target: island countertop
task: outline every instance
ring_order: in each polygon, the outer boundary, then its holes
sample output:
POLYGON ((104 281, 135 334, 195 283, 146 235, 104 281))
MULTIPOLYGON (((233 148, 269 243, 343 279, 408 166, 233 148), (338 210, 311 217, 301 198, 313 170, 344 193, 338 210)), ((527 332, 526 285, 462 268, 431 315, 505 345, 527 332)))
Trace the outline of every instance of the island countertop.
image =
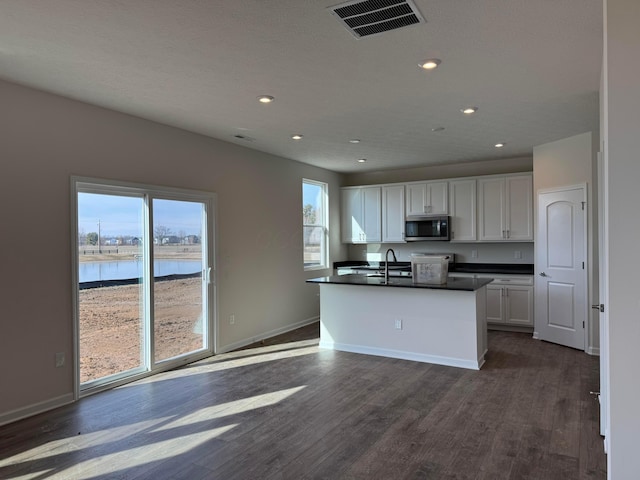
POLYGON ((458 278, 448 277, 446 283, 442 284, 433 284, 413 283, 412 279, 407 277, 390 277, 388 283, 386 283, 384 277, 359 274, 351 274, 347 275, 338 275, 308 279, 306 283, 329 284, 335 284, 361 286, 397 287, 406 288, 433 289, 455 291, 475 291, 490 283, 494 279, 490 278, 458 278))

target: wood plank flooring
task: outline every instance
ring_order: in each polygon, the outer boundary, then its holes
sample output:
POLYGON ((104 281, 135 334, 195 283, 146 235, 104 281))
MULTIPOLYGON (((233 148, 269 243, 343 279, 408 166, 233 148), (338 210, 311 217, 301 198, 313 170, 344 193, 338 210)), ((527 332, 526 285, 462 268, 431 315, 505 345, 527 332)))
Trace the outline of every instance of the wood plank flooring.
POLYGON ((318 349, 318 324, 252 346, 86 398, 74 404, 0 428, 0 479, 190 479, 280 479, 544 479, 606 479, 605 458, 598 430, 598 403, 588 392, 598 389, 598 359, 579 351, 531 339, 529 334, 490 331, 487 364, 479 371, 318 349))

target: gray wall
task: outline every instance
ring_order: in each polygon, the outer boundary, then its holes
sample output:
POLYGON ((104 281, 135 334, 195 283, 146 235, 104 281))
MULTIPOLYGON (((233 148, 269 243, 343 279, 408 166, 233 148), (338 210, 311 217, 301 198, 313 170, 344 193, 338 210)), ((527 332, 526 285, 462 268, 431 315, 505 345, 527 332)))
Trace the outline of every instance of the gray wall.
POLYGON ((324 271, 304 272, 302 260, 301 195, 303 177, 329 183, 330 202, 331 262, 346 259, 346 246, 339 243, 339 187, 343 178, 338 174, 130 116, 0 81, 0 223, 3 233, 0 242, 0 328, 0 386, 0 419, 17 411, 53 403, 73 392, 73 324, 71 270, 70 176, 75 175, 209 191, 217 193, 217 224, 219 344, 223 349, 282 331, 319 316, 318 286, 305 284, 304 279, 329 273, 324 271), (54 352, 66 352, 68 361, 64 368, 54 368, 54 352), (235 313, 235 325, 229 325, 228 316, 235 313))
POLYGON ((609 478, 616 480, 635 479, 640 471, 640 456, 638 452, 638 438, 640 430, 640 377, 638 371, 640 367, 640 285, 638 279, 640 268, 640 257, 637 253, 640 225, 640 92, 639 84, 640 66, 637 55, 640 50, 640 2, 636 0, 605 0, 604 109, 603 113, 606 170, 605 217, 609 243, 606 253, 608 257, 608 317, 607 321, 610 392, 610 424, 608 466, 609 478))
POLYGON ((389 183, 394 183, 472 176, 526 172, 531 172, 533 163, 532 157, 519 157, 515 158, 497 159, 477 162, 469 162, 450 165, 441 165, 404 169, 386 170, 374 172, 347 174, 345 178, 345 186, 366 185, 389 183))

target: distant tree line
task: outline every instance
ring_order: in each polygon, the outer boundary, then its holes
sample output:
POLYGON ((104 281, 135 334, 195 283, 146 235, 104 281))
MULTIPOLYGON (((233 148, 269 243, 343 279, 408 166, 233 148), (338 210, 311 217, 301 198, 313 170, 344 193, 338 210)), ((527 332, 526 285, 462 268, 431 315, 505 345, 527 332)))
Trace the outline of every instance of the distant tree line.
MULTIPOLYGON (((80 246, 89 245, 93 246, 102 245, 141 245, 143 240, 139 237, 130 235, 115 235, 117 236, 105 235, 99 236, 98 232, 93 232, 85 233, 81 231, 78 236, 78 241, 80 246)), ((173 232, 171 228, 161 225, 154 227, 154 244, 159 245, 184 244, 201 244, 201 239, 200 235, 187 234, 182 230, 176 233, 173 232)))

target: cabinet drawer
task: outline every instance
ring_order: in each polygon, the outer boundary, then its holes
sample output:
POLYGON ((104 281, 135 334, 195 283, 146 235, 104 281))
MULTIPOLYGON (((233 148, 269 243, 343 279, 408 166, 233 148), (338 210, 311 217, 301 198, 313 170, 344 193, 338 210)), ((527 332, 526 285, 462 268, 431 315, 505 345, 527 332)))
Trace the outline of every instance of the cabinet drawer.
POLYGON ((507 276, 501 275, 493 276, 494 280, 491 284, 508 286, 511 285, 517 285, 530 286, 534 285, 533 276, 529 275, 511 275, 507 276))

